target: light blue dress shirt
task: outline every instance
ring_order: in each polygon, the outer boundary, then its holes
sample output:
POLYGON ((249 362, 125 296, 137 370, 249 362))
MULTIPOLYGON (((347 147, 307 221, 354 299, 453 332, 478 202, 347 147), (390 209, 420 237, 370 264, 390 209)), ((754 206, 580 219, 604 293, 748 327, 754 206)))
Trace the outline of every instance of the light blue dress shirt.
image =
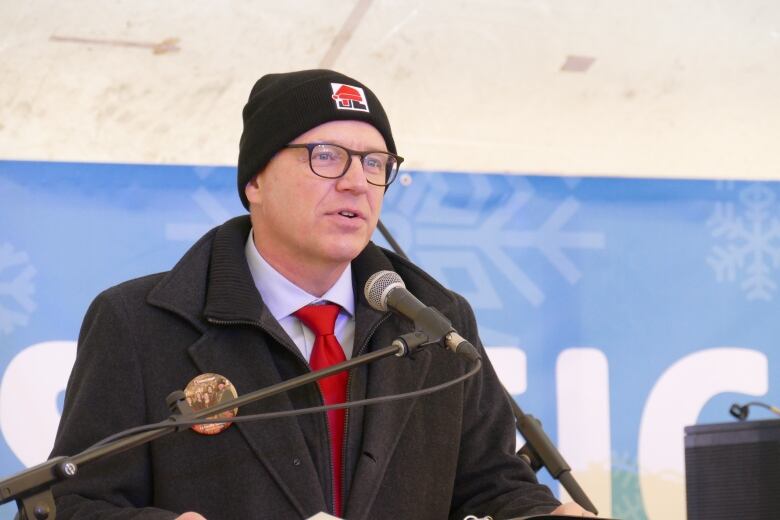
POLYGON ((253 280, 266 306, 290 337, 308 363, 310 358, 315 336, 293 313, 304 306, 311 304, 330 302, 340 305, 341 309, 336 320, 334 333, 342 347, 346 358, 350 360, 353 350, 355 321, 354 317, 355 299, 353 290, 351 264, 347 267, 335 284, 321 297, 313 296, 287 279, 269 264, 259 253, 253 241, 253 231, 250 231, 245 247, 245 254, 253 280))

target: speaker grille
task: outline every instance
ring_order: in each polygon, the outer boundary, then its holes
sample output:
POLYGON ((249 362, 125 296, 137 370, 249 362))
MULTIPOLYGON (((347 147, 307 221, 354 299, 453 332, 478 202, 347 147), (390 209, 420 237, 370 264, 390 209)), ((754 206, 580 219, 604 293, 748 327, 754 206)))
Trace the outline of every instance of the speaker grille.
MULTIPOLYGON (((747 436, 748 430, 735 431, 731 429, 720 432, 708 431, 698 444, 690 441, 690 428, 686 428, 687 434, 685 455, 686 473, 687 510, 688 520, 719 520, 724 519, 767 520, 780 518, 780 439, 766 439, 768 431, 752 440, 747 436)), ((780 435, 780 423, 775 430, 780 435)))

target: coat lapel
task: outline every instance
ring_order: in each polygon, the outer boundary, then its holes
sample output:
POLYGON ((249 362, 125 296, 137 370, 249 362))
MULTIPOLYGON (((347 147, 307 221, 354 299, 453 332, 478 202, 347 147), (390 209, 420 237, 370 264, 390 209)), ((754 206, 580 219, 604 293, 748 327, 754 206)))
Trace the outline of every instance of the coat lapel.
MULTIPOLYGON (((257 421, 235 424, 248 444, 294 507, 303 518, 319 511, 328 510, 317 470, 296 418, 290 417, 265 421, 257 421)), ((271 348, 285 348, 259 339, 258 333, 250 329, 228 330, 217 329, 208 332, 187 350, 201 372, 215 372, 225 376, 232 382, 240 395, 280 382, 281 378, 271 355, 271 348)), ((238 415, 244 415, 294 409, 287 394, 283 393, 243 407, 238 415)))

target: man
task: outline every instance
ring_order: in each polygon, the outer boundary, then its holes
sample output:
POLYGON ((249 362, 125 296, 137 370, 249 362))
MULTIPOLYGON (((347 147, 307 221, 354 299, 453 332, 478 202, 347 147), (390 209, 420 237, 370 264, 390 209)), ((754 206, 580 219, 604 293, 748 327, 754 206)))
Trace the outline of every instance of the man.
MULTIPOLYGON (((403 319, 371 309, 361 291, 369 275, 384 269, 397 271, 413 294, 449 317, 458 331, 479 346, 476 325, 468 304, 412 264, 368 242, 378 221, 385 191, 401 164, 384 110, 373 93, 358 81, 332 71, 313 70, 263 76, 254 86, 244 110, 238 169, 238 193, 251 215, 230 220, 202 237, 170 272, 126 282, 99 295, 86 315, 53 455, 72 454, 116 431, 167 417, 166 396, 204 374, 220 374, 241 394, 386 346, 413 327, 403 319)), ((582 513, 577 505, 562 506, 514 454, 514 423, 495 374, 483 352, 484 370, 464 383, 422 398, 339 412, 237 424, 211 436, 188 430, 82 468, 79 478, 55 488, 60 518, 152 518, 169 519, 304 518, 323 510, 352 519, 408 518, 413 519, 462 518, 470 514, 500 518, 553 511, 582 513)), ((429 347, 410 359, 387 359, 242 408, 240 415, 306 407, 409 391, 441 383, 463 374, 469 363, 442 349, 429 347)))

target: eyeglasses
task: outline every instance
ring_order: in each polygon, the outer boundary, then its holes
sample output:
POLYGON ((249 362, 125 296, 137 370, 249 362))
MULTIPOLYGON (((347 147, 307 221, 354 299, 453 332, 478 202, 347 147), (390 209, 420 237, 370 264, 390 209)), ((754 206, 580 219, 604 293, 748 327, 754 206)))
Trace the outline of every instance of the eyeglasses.
POLYGON ((369 184, 380 186, 388 186, 395 180, 400 166, 404 159, 393 153, 381 151, 355 151, 336 144, 322 143, 310 143, 306 144, 288 144, 284 148, 304 148, 308 150, 310 168, 314 174, 324 178, 336 179, 344 176, 350 167, 353 155, 360 157, 364 173, 369 184))

